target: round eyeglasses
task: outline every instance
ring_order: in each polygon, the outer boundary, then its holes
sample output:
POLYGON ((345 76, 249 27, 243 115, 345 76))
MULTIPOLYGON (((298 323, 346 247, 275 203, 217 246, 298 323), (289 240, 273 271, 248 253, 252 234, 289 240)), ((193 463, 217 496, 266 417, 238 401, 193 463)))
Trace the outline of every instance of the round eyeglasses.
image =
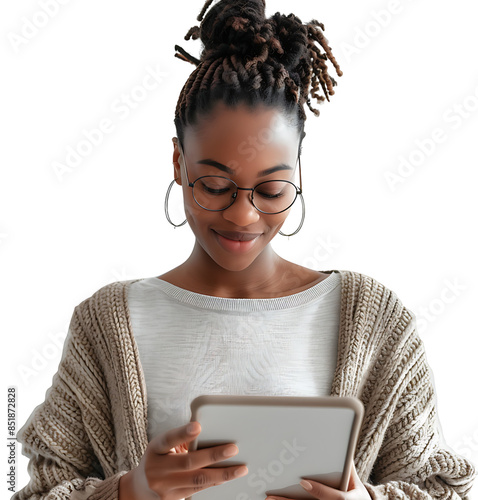
MULTIPOLYGON (((192 188, 193 197, 196 203, 204 209, 211 211, 221 211, 226 209, 232 205, 237 198, 238 190, 247 190, 251 191, 251 195, 250 199, 254 207, 259 211, 266 214, 276 214, 281 213, 290 208, 297 198, 298 194, 302 194, 302 187, 297 187, 293 182, 286 180, 272 180, 264 181, 251 188, 244 188, 240 187, 231 179, 223 176, 213 175, 206 175, 198 178, 193 182, 188 181, 188 186, 192 188)), ((300 157, 299 155, 299 165, 300 183, 301 185, 300 157)), ((187 178, 188 176, 187 167, 185 162, 187 178)))

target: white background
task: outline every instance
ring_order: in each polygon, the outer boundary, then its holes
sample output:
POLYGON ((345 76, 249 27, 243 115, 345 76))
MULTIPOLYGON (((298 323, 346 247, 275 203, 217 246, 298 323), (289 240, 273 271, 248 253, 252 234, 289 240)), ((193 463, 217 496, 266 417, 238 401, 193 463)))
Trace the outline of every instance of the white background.
MULTIPOLYGON (((44 2, 26 1, 2 3, 0 10, 2 74, 0 100, 1 109, 0 250, 4 397, 9 386, 16 386, 18 401, 17 426, 23 425, 35 406, 42 402, 60 360, 62 345, 74 307, 102 286, 113 281, 160 275, 183 262, 189 255, 195 239, 188 225, 173 230, 162 211, 166 189, 173 177, 172 147, 174 109, 182 86, 195 66, 174 57, 176 43, 199 58, 200 42, 183 38, 196 19, 204 2, 178 1, 168 3, 149 0, 44 2), (112 129, 75 166, 59 174, 54 162, 64 163, 69 148, 76 148, 104 119, 111 119, 112 129), (145 76, 152 71, 161 76, 154 89, 141 89, 145 76), (117 106, 126 95, 135 106, 117 106)), ((318 119, 309 110, 301 160, 306 217, 302 230, 290 239, 277 235, 272 245, 284 258, 317 270, 348 269, 370 275, 395 292, 406 306, 416 313, 437 389, 439 416, 448 445, 478 465, 477 352, 476 305, 478 301, 477 227, 477 158, 478 88, 476 8, 469 0, 450 2, 426 0, 344 2, 268 1, 265 14, 294 12, 305 23, 314 18, 325 24, 325 34, 344 74, 340 79, 328 61, 329 73, 339 82, 330 101, 321 104, 318 119), (441 141, 431 142, 441 129, 441 141), (399 166, 405 158, 409 168, 399 166)), ((28 482, 27 460, 18 449, 18 489, 28 482)), ((300 202, 296 204, 282 232, 293 232, 299 219, 300 202)), ((177 209, 171 215, 176 223, 184 221, 184 213, 177 209)))

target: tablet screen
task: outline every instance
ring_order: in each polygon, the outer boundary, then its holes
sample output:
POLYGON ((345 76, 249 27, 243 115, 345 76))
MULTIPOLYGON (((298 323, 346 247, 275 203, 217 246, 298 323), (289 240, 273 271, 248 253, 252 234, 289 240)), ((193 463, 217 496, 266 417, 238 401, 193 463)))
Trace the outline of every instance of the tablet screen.
POLYGON ((202 429, 197 439, 190 446, 191 451, 227 443, 235 443, 240 451, 234 456, 211 465, 207 468, 222 467, 245 463, 249 471, 247 475, 216 486, 212 486, 194 494, 194 500, 264 500, 267 495, 278 495, 299 500, 315 498, 299 485, 301 478, 308 478, 345 491, 364 405, 356 398, 330 397, 221 396, 215 395, 197 397, 191 404, 192 414, 191 421, 199 421, 202 429))

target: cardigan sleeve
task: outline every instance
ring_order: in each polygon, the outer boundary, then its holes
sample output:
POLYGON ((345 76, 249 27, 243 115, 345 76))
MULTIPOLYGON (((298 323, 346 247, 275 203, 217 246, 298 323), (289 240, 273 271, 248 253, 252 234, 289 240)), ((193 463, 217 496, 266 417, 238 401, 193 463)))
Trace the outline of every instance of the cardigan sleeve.
POLYGON ((52 378, 52 385, 46 392, 44 401, 35 408, 26 422, 17 433, 17 441, 22 444, 22 454, 29 458, 28 466, 29 482, 12 496, 11 500, 113 500, 118 498, 119 478, 128 471, 117 471, 114 467, 115 456, 112 418, 110 414, 111 404, 108 399, 108 394, 101 371, 101 367, 96 358, 91 344, 78 328, 72 330, 72 318, 57 371, 52 378))
POLYGON ((437 400, 432 369, 427 360, 423 342, 417 332, 415 315, 409 310, 412 319, 407 330, 409 337, 403 346, 399 368, 395 373, 390 375, 399 385, 397 401, 371 474, 368 482, 363 483, 373 500, 391 499, 448 500, 470 499, 468 495, 476 476, 475 465, 446 445, 437 413, 437 400))

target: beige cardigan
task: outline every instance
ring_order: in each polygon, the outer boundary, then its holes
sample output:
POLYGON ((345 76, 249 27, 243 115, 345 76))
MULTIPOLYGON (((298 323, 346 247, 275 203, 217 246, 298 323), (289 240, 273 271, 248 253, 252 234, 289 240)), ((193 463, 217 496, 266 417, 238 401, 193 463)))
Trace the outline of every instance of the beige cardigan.
MULTIPOLYGON (((59 365, 43 403, 37 406, 17 434, 24 455, 29 457, 30 482, 12 496, 13 500, 32 499, 117 500, 119 478, 138 464, 147 446, 147 399, 145 382, 127 308, 127 287, 138 279, 111 283, 101 288, 75 307, 59 365)), ((467 499, 476 473, 475 465, 445 445, 437 418, 435 393, 423 343, 416 331, 416 316, 404 306, 395 293, 371 277, 352 271, 329 270, 341 274, 342 289, 337 361, 331 395, 359 397, 364 404, 365 412, 354 459, 356 471, 373 499, 467 499)))

